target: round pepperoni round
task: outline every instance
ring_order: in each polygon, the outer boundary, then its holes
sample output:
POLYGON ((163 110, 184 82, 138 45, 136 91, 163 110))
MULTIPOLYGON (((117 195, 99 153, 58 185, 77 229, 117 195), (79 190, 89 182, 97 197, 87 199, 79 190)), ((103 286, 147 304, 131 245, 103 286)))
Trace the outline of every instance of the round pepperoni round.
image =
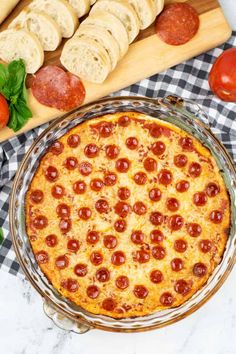
POLYGON ((160 190, 161 189, 155 188, 154 188, 150 190, 149 193, 149 198, 153 201, 155 202, 160 201, 162 194, 160 190))
POLYGON ((59 204, 56 209, 56 211, 57 215, 61 217, 61 218, 65 217, 65 218, 70 216, 70 208, 67 204, 63 203, 61 204, 59 204))
POLYGON ((57 237, 55 234, 51 234, 47 236, 46 235, 45 242, 48 247, 54 247, 56 246, 58 242, 57 237))
POLYGON ((115 300, 114 300, 111 298, 105 298, 107 299, 103 300, 102 304, 102 308, 105 310, 111 312, 109 311, 114 311, 115 307, 116 309, 116 304, 115 300))
POLYGON ((195 178, 199 177, 202 171, 202 168, 200 164, 196 162, 194 162, 190 164, 188 171, 191 177, 195 178))
POLYGON ((114 249, 117 245, 118 244, 117 239, 115 236, 111 235, 106 235, 103 240, 104 246, 109 249, 114 249))
POLYGON ((134 175, 134 180, 136 184, 140 185, 144 185, 147 181, 147 177, 146 173, 143 172, 139 172, 134 175))
POLYGON ((185 180, 183 180, 179 181, 176 185, 176 189, 179 193, 183 193, 187 191, 188 190, 190 186, 189 182, 185 180))
POLYGON ((63 152, 64 148, 63 142, 62 144, 60 141, 55 141, 51 146, 49 149, 50 152, 55 155, 59 155, 63 152))
POLYGON ((78 240, 74 239, 70 239, 67 243, 67 249, 72 252, 75 253, 79 250, 80 246, 80 244, 78 240))
POLYGON ((100 282, 105 282, 109 281, 110 277, 110 273, 108 269, 104 267, 102 269, 101 267, 98 271, 97 269, 96 275, 96 279, 100 282))
POLYGON ((152 248, 152 254, 155 259, 162 260, 166 255, 166 251, 164 247, 160 246, 156 246, 152 248))
POLYGON ((63 186, 59 185, 54 185, 51 190, 51 192, 52 196, 56 199, 61 199, 65 194, 65 190, 63 186))
POLYGON ((43 251, 40 251, 35 254, 37 262, 40 264, 44 264, 48 263, 49 259, 48 253, 47 252, 42 250, 43 251))
POLYGON ((212 182, 210 184, 209 182, 207 186, 206 187, 206 192, 208 196, 209 197, 211 198, 216 196, 216 195, 220 193, 220 189, 219 185, 215 184, 217 183, 212 182))
POLYGON ((115 220, 114 226, 115 230, 120 233, 124 232, 126 230, 127 226, 126 221, 121 219, 120 219, 116 221, 115 220))
POLYGON ((69 264, 69 260, 67 256, 63 255, 59 256, 58 256, 55 261, 55 266, 59 269, 61 270, 67 268, 69 264))
POLYGON ((45 174, 45 178, 50 182, 54 182, 58 179, 59 175, 57 168, 53 167, 54 166, 50 166, 46 169, 45 174))
POLYGON ((78 166, 78 162, 77 158, 73 157, 69 157, 65 160, 64 165, 68 170, 73 170, 77 168, 78 166))
POLYGON ((104 185, 103 181, 101 179, 97 178, 95 179, 94 179, 90 182, 90 186, 92 190, 97 191, 101 191, 104 185))
POLYGON ((198 192, 193 195, 193 202, 196 206, 200 207, 198 206, 204 206, 207 202, 207 196, 205 192, 198 192))
POLYGON ((135 296, 140 299, 145 299, 148 295, 149 291, 148 290, 145 286, 141 285, 137 285, 135 286, 133 291, 135 296))
POLYGON ((172 305, 174 301, 173 295, 169 292, 165 292, 161 295, 160 299, 160 303, 164 306, 168 306, 167 307, 172 305))
POLYGON ((171 183, 173 179, 172 173, 168 170, 167 169, 163 169, 158 173, 158 177, 159 183, 160 183, 166 186, 170 184, 171 184, 171 183))
POLYGON ((205 240, 202 240, 199 242, 199 246, 200 250, 204 253, 208 253, 212 248, 212 241, 207 239, 203 239, 205 240))
POLYGON ((86 145, 84 149, 84 154, 89 158, 95 158, 99 153, 99 149, 97 145, 92 143, 87 145, 86 145))
POLYGON ((100 137, 105 138, 110 137, 112 135, 113 129, 113 124, 110 122, 103 121, 98 124, 98 129, 100 137))
POLYGON ((155 159, 149 157, 145 159, 143 163, 145 170, 149 172, 153 172, 156 171, 157 167, 157 163, 155 159))
POLYGON ((124 253, 125 252, 119 251, 117 251, 113 253, 111 259, 112 264, 117 265, 115 266, 119 266, 125 263, 126 259, 126 257, 124 253))
POLYGON ((100 265, 103 261, 103 255, 99 252, 95 251, 91 253, 90 259, 91 263, 95 265, 96 266, 100 265))
POLYGON ((115 173, 109 172, 105 174, 104 179, 104 184, 107 186, 114 186, 116 184, 117 180, 117 175, 115 173))
POLYGON ((158 243, 163 242, 164 238, 164 237, 163 233, 159 230, 152 230, 150 234, 150 239, 152 243, 158 243))
POLYGON ((140 201, 136 202, 133 206, 133 211, 138 215, 142 215, 146 214, 147 211, 147 207, 146 206, 143 202, 140 201))
POLYGON ((72 225, 71 220, 66 218, 67 219, 62 218, 59 223, 59 227, 62 233, 64 234, 70 231, 72 227, 72 225))
POLYGON ((154 155, 158 156, 162 155, 165 151, 166 150, 166 146, 162 141, 158 141, 154 143, 153 143, 151 147, 151 150, 154 155))
POLYGON ((78 210, 78 214, 80 218, 80 219, 84 220, 88 220, 91 217, 92 213, 91 209, 86 207, 83 207, 78 210))
POLYGON ((128 149, 133 150, 137 149, 138 147, 138 139, 135 137, 130 137, 126 139, 126 145, 128 149))
POLYGON ((210 214, 210 218, 211 222, 216 223, 214 224, 218 224, 222 222, 223 218, 223 213, 221 211, 217 210, 213 210, 210 214))
POLYGON ((198 262, 200 263, 196 263, 193 268, 193 273, 195 276, 200 278, 205 276, 207 273, 207 267, 204 263, 198 262))
POLYGON ((150 279, 154 284, 158 284, 162 282, 164 278, 162 272, 159 270, 153 270, 150 274, 150 279))
POLYGON ((117 171, 121 173, 125 173, 129 170, 130 166, 130 161, 126 158, 121 158, 116 161, 116 167, 117 171))
POLYGON ((190 291, 191 290, 189 285, 185 280, 181 279, 180 279, 178 280, 177 280, 174 286, 174 290, 179 294, 183 295, 183 296, 187 295, 190 291))
POLYGON ((162 224, 164 220, 164 216, 159 212, 152 212, 149 219, 152 224, 156 226, 158 226, 162 224))
POLYGON ((100 292, 99 288, 95 285, 90 285, 92 286, 88 286, 87 291, 87 296, 92 299, 95 299, 99 296, 100 292))
POLYGON ((170 198, 168 199, 167 200, 166 205, 168 210, 172 212, 174 212, 178 210, 180 206, 180 205, 179 201, 175 198, 170 198))
POLYGON ((174 246, 175 251, 179 252, 180 253, 184 253, 187 249, 188 245, 186 241, 182 239, 177 239, 176 241, 175 239, 174 246))
POLYGON ((145 263, 146 263, 150 260, 150 256, 149 252, 146 251, 142 249, 141 250, 137 250, 133 255, 133 260, 142 264, 145 263))
POLYGON ((47 227, 48 223, 48 221, 47 217, 43 216, 44 215, 40 215, 36 217, 35 217, 32 222, 33 227, 36 229, 41 230, 47 227))
POLYGON ((79 194, 84 194, 86 192, 87 188, 86 183, 83 181, 78 181, 74 183, 73 186, 73 190, 75 193, 81 195, 79 194))
POLYGON ((85 161, 81 162, 79 165, 79 169, 80 173, 84 176, 87 176, 91 174, 93 169, 91 164, 89 162, 85 161))
POLYGON ((174 158, 174 163, 176 167, 181 168, 185 167, 187 164, 188 160, 187 156, 183 154, 178 154, 180 155, 176 155, 174 158))
POLYGON ((87 273, 88 272, 87 265, 85 264, 79 263, 81 264, 77 264, 74 268, 74 272, 77 276, 82 277, 84 277, 87 273))
POLYGON ((162 134, 162 127, 155 123, 153 123, 149 125, 149 131, 150 135, 154 138, 159 138, 162 134))
POLYGON ((77 148, 79 146, 80 142, 80 136, 76 134, 72 134, 68 137, 67 142, 68 146, 72 148, 77 148))
POLYGON ((123 290, 127 288, 128 288, 129 284, 129 280, 127 276, 122 275, 118 277, 117 276, 115 283, 117 288, 123 290))
POLYGON ((120 216, 122 218, 126 218, 130 212, 131 210, 131 209, 130 205, 125 202, 120 201, 115 205, 114 209, 116 214, 120 216))
POLYGON ((105 152, 107 157, 112 160, 117 158, 119 154, 119 149, 116 145, 112 144, 113 145, 107 145, 105 148, 105 152))
POLYGON ((177 231, 179 230, 183 227, 184 223, 184 219, 179 215, 171 215, 173 216, 169 217, 168 222, 168 227, 171 228, 169 229, 173 231, 177 231))
POLYGON ((107 213, 109 209, 109 205, 107 201, 104 199, 100 199, 95 203, 95 207, 98 213, 102 214, 103 213, 107 213))
POLYGON ((78 290, 79 286, 77 280, 70 278, 66 279, 68 280, 64 280, 61 282, 61 286, 70 292, 76 292, 78 290))
POLYGON ((177 272, 182 270, 184 265, 183 261, 181 260, 183 259, 178 258, 174 258, 171 262, 171 267, 173 271, 177 272))
POLYGON ((194 149, 193 140, 191 138, 187 137, 183 137, 179 139, 179 144, 185 152, 186 151, 190 152, 194 151, 194 149))
POLYGON ((124 115, 120 117, 119 117, 118 121, 118 125, 122 127, 126 127, 130 125, 131 121, 131 120, 128 116, 124 115))
POLYGON ((130 197, 131 193, 129 189, 125 187, 121 187, 120 189, 119 187, 118 193, 118 197, 122 200, 126 200, 130 197))
POLYGON ((89 231, 87 234, 86 239, 87 243, 92 244, 92 245, 97 243, 99 240, 99 233, 96 231, 89 231))
POLYGON ((39 204, 43 201, 44 197, 44 193, 41 190, 37 189, 38 190, 33 190, 30 195, 30 199, 33 203, 38 204, 39 204))
POLYGON ((133 231, 131 235, 131 239, 133 243, 138 244, 142 244, 144 240, 145 235, 144 235, 142 231, 138 230, 134 231, 133 231))
POLYGON ((187 230, 190 236, 194 237, 198 237, 201 234, 202 230, 201 226, 199 224, 195 223, 189 223, 187 226, 187 230))

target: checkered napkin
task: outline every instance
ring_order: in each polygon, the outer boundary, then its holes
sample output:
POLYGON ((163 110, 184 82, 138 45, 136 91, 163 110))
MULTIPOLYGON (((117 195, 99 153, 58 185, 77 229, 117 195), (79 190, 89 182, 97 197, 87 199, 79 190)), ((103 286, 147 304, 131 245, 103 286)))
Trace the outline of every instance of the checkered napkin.
MULTIPOLYGON (((236 30, 229 41, 222 46, 168 70, 160 74, 153 76, 114 94, 115 96, 122 95, 138 95, 150 97, 163 97, 171 94, 175 94, 184 98, 188 98, 193 100, 202 106, 209 115, 209 120, 212 130, 230 152, 236 162, 236 104, 232 103, 225 103, 214 97, 209 89, 207 78, 212 64, 222 51, 236 45, 236 30)), ((28 149, 41 132, 49 125, 45 125, 0 144, 0 227, 2 227, 4 234, 4 240, 0 248, 0 267, 10 273, 16 275, 20 275, 21 271, 14 252, 9 231, 9 218, 8 214, 9 204, 9 197, 14 177, 19 165, 28 149)))

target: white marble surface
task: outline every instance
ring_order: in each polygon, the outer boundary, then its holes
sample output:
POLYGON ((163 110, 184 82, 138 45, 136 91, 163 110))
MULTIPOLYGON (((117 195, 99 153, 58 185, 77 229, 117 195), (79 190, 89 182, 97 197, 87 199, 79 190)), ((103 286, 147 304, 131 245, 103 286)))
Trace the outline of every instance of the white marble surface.
MULTIPOLYGON (((9 354, 72 354, 76 353, 83 354, 130 354, 155 354, 159 353, 166 354, 236 354, 236 267, 226 282, 213 298, 199 310, 189 317, 174 325, 158 330, 145 333, 131 334, 116 334, 97 331, 91 331, 83 335, 72 334, 59 329, 44 315, 42 308, 42 300, 35 290, 25 281, 1 271, 0 276, 0 353, 9 354)), ((236 0, 220 0, 232 26, 236 31, 236 0)))

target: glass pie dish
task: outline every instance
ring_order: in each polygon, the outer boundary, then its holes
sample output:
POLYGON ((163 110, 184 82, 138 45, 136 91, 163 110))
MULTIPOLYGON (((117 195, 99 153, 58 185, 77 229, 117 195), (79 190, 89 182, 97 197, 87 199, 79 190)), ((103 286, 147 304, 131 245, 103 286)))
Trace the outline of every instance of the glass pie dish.
POLYGON ((107 98, 80 108, 55 120, 40 136, 29 149, 16 175, 12 190, 10 205, 10 226, 13 243, 18 260, 27 278, 42 297, 44 302, 44 312, 61 328, 79 333, 84 333, 91 329, 99 329, 117 332, 134 332, 148 330, 165 326, 184 318, 199 308, 216 292, 226 279, 234 265, 236 258, 236 169, 233 161, 224 147, 213 134, 207 124, 208 118, 198 105, 191 101, 172 96, 161 99, 154 99, 135 97, 125 97, 107 98), (109 113, 122 112, 135 111, 149 115, 174 124, 200 140, 211 152, 215 158, 224 179, 231 201, 231 223, 230 232, 225 251, 221 262, 216 268, 205 285, 183 304, 177 307, 156 312, 147 316, 115 320, 110 317, 92 314, 61 296, 44 275, 37 264, 26 233, 25 222, 25 196, 32 178, 38 166, 40 159, 50 145, 72 128, 86 120, 101 116, 109 113))

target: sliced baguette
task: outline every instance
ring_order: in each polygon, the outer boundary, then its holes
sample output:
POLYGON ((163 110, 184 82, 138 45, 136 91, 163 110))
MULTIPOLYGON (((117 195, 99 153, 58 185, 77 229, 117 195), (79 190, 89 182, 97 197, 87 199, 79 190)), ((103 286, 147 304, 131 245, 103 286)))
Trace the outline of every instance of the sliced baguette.
POLYGON ((140 22, 140 27, 142 30, 150 26, 154 21, 156 17, 156 8, 155 4, 153 0, 127 0, 130 5, 133 6, 133 7, 137 14, 140 22))
POLYGON ((0 24, 4 21, 11 12, 16 6, 19 2, 21 0, 6 0, 8 1, 1 0, 0 3, 0 24))
POLYGON ((36 36, 32 33, 25 29, 18 29, 20 30, 12 29, 8 29, 0 33, 0 59, 8 63, 16 59, 22 59, 25 61, 27 73, 33 74, 43 65, 44 57, 44 53, 43 48, 40 42, 36 36))
POLYGON ((75 36, 66 43, 63 49, 61 57, 61 62, 64 67, 70 72, 76 75, 85 80, 95 83, 100 83, 104 82, 108 75, 111 69, 110 59, 105 49, 97 42, 95 40, 85 36, 79 37, 75 36))
POLYGON ((76 30, 75 36, 81 37, 82 36, 86 36, 93 39, 103 46, 107 52, 108 53, 111 64, 111 70, 113 70, 116 66, 119 59, 119 47, 116 41, 113 37, 106 29, 102 27, 89 24, 84 24, 82 23, 77 31, 76 30))
POLYGON ((129 41, 129 43, 133 42, 140 30, 140 24, 139 19, 135 11, 131 5, 126 2, 128 1, 118 0, 101 0, 96 3, 93 7, 91 11, 91 15, 97 11, 103 10, 114 15, 115 16, 121 21, 126 29, 128 35, 129 41))
POLYGON ((68 1, 72 7, 73 7, 77 14, 77 15, 79 18, 83 16, 89 12, 90 8, 91 5, 90 0, 68 0, 68 1))
POLYGON ((73 8, 67 1, 63 0, 35 0, 29 4, 29 8, 35 10, 39 10, 44 12, 50 16, 56 21, 60 28, 62 35, 62 37, 67 38, 71 37, 74 33, 78 26, 78 20, 76 12, 73 8))
POLYGON ((85 20, 82 24, 89 24, 97 26, 100 26, 106 29, 116 40, 119 46, 120 54, 120 58, 124 56, 128 50, 129 45, 128 40, 128 35, 124 26, 120 20, 113 15, 105 11, 99 10, 101 11, 97 11, 93 14, 90 14, 85 20))
POLYGON ((156 16, 158 16, 162 11, 164 7, 165 1, 165 0, 153 0, 154 3, 156 7, 156 16))
POLYGON ((32 10, 25 8, 13 21, 9 26, 9 28, 13 28, 17 29, 20 28, 24 28, 35 34, 38 38, 42 45, 45 51, 55 51, 60 44, 62 39, 62 35, 60 29, 58 25, 50 16, 45 13, 41 11, 36 10, 32 10))

